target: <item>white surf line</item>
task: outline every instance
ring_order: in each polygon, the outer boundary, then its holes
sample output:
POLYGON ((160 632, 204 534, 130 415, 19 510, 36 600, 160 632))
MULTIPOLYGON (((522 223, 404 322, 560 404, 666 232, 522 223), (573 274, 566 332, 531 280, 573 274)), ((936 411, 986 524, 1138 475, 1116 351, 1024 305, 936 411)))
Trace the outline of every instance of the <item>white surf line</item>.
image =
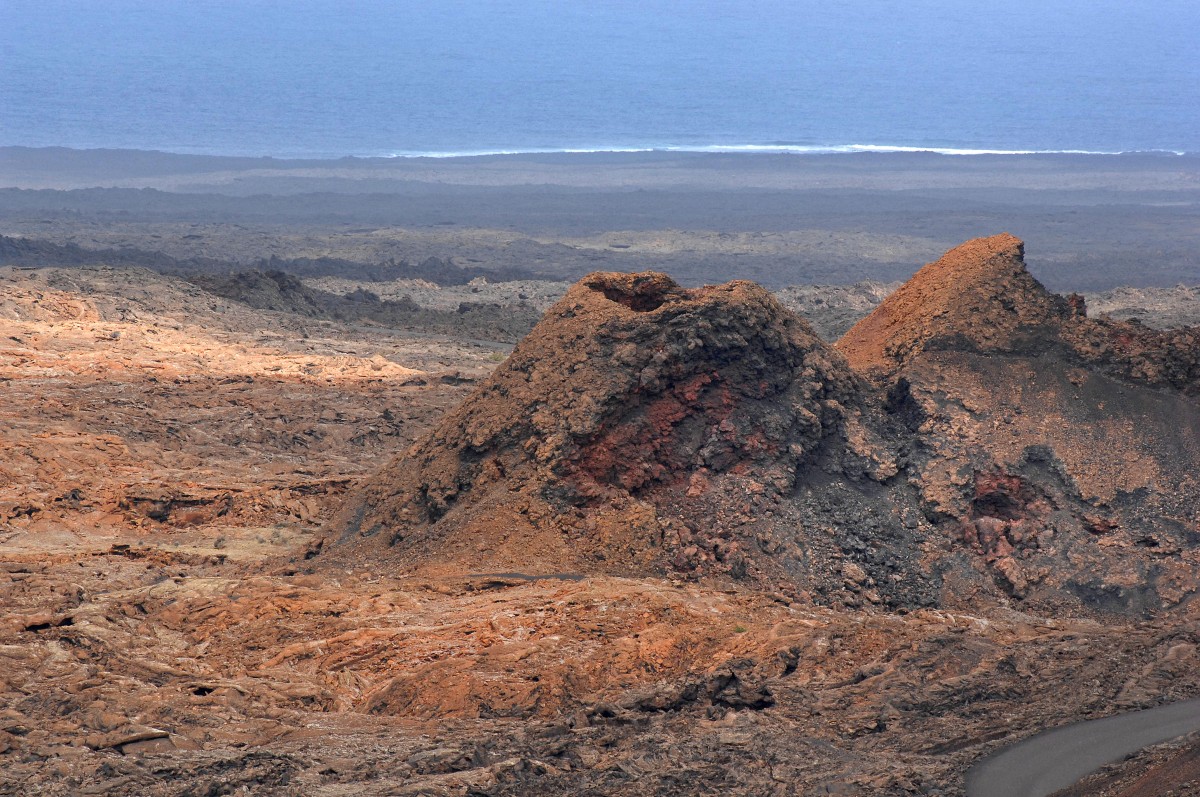
POLYGON ((1146 747, 1166 741, 1200 729, 1200 698, 1149 709, 1077 723, 1043 732, 991 755, 971 767, 966 778, 966 797, 1046 797, 1077 782, 1106 764, 1120 760, 1146 747))
POLYGON ((911 145, 861 144, 808 145, 794 144, 729 144, 679 145, 665 144, 661 145, 648 145, 545 148, 505 148, 462 150, 400 150, 371 155, 355 155, 346 157, 398 159, 463 159, 504 156, 539 155, 585 155, 653 153, 658 154, 762 154, 821 155, 870 153, 879 154, 931 154, 951 156, 1007 155, 1080 155, 1103 156, 1135 155, 1183 156, 1190 153, 1180 150, 1147 149, 1139 150, 1036 149, 977 148, 911 145))

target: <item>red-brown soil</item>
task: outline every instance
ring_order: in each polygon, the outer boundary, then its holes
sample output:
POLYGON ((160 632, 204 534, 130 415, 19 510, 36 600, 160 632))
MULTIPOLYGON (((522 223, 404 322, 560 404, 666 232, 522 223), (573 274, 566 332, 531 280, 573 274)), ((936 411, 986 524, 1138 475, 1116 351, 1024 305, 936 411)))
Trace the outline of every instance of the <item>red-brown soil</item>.
POLYGON ((1024 269, 1021 243, 1010 235, 970 242, 923 269, 836 344, 854 366, 887 391, 893 410, 907 417, 922 442, 913 459, 926 509, 961 523, 961 538, 1007 594, 1044 612, 1070 592, 1085 606, 1138 614, 1185 603, 1194 595, 1200 496, 1195 471, 1200 455, 1200 413, 1196 404, 1200 327, 1155 331, 1138 324, 1087 318, 1080 300, 1050 295, 1024 269))
POLYGON ((684 291, 663 275, 593 274, 572 288, 488 381, 429 435, 353 498, 328 535, 332 562, 385 561, 402 572, 576 572, 716 578, 832 605, 876 604, 893 608, 1011 606, 1057 615, 1141 617, 1184 606, 1196 595, 1200 443, 1197 328, 1161 332, 1133 323, 1088 319, 1081 301, 1048 293, 1025 269, 1021 241, 1004 235, 967 243, 922 270, 831 348, 765 291, 744 283, 684 291))
POLYGON ((852 427, 860 382, 833 350, 762 288, 746 283, 685 291, 661 274, 638 275, 595 274, 575 286, 468 401, 444 418, 435 431, 389 469, 343 512, 337 553, 349 547, 370 557, 397 556, 415 566, 481 572, 501 570, 641 574, 683 570, 733 574, 762 583, 787 578, 767 557, 755 557, 753 518, 791 492, 797 474, 821 458, 830 437, 852 427))
POLYGON ((1065 298, 1048 292, 1024 267, 1024 244, 1012 235, 1004 234, 965 243, 922 269, 838 341, 838 348, 858 371, 893 373, 925 352, 955 351, 985 354, 1038 356, 1061 352, 1087 368, 1124 380, 1156 387, 1170 387, 1193 397, 1200 392, 1200 330, 1195 327, 1158 331, 1136 323, 1087 318, 1085 299, 1075 294, 1065 298))
POLYGON ((923 350, 886 375, 862 374, 761 289, 747 283, 685 291, 660 276, 599 275, 575 287, 496 371, 493 349, 248 310, 178 281, 134 270, 0 272, 0 381, 11 401, 3 409, 0 508, 0 794, 547 795, 807 794, 960 795, 963 770, 982 754, 1048 726, 1200 694, 1200 621, 1190 600, 1195 569, 1184 437, 1196 400, 1162 380, 1150 387, 1081 355, 1064 371, 1057 355, 923 350))

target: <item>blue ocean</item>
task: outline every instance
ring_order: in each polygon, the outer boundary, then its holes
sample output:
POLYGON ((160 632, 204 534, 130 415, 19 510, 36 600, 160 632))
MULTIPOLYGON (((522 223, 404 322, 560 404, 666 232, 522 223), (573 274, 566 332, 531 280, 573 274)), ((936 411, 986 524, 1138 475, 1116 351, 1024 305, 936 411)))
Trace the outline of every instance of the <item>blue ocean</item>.
POLYGON ((822 152, 867 149, 974 151, 1200 152, 1200 3, 1195 0, 741 0, 39 0, 0 0, 0 145, 154 149, 186 153, 319 157, 658 149, 822 152))

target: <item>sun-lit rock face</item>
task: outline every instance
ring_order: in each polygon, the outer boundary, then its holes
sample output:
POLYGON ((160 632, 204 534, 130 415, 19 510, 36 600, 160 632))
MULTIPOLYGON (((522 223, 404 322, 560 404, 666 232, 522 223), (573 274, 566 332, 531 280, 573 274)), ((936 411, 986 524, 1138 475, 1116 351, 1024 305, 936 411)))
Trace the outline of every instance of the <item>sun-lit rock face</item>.
POLYGON ((732 531, 734 514, 747 518, 748 503, 776 502, 793 490, 797 477, 829 450, 829 440, 853 424, 862 384, 837 353, 761 287, 743 281, 685 291, 663 274, 596 273, 576 284, 475 394, 367 488, 345 522, 344 539, 402 557, 461 558, 497 566, 528 566, 532 544, 537 567, 584 567, 627 572, 664 570, 673 561, 687 568, 707 566, 741 575, 756 569, 755 558, 733 542, 693 545, 693 537, 732 531))
POLYGON ((969 242, 928 265, 831 348, 763 289, 746 281, 685 291, 663 274, 592 274, 571 288, 487 381, 428 435, 363 487, 328 530, 325 563, 374 562, 404 571, 640 574, 729 579, 828 604, 968 608, 1015 604, 1035 612, 1141 616, 1187 606, 1197 591, 1200 484, 1200 407, 1197 402, 1196 330, 1160 331, 1088 316, 1080 299, 1050 294, 1025 268, 1021 241, 1002 235, 969 242))
POLYGON ((1187 602, 1196 590, 1196 540, 1200 533, 1200 408, 1195 399, 1200 383, 1200 336, 1196 328, 1159 332, 1137 324, 1089 318, 1080 298, 1051 295, 1025 268, 1022 242, 1008 234, 966 243, 923 269, 836 343, 852 364, 889 393, 889 406, 906 418, 919 444, 908 465, 928 515, 961 524, 959 539, 973 555, 966 562, 992 576, 1008 596, 1049 609, 1073 598, 1086 606, 1137 614, 1187 602))
POLYGON ((1014 351, 1024 343, 1025 332, 1072 314, 1070 302, 1045 290, 1025 269, 1023 243, 1012 235, 1002 234, 965 243, 923 268, 841 338, 836 345, 856 369, 893 369, 924 349, 950 348, 983 351, 1014 351))
POLYGON ((1195 396, 1200 390, 1200 332, 1195 328, 1159 331, 1134 323, 1088 318, 1082 296, 1063 297, 1050 293, 1026 270, 1023 242, 1008 233, 967 242, 922 269, 843 336, 836 345, 856 370, 875 375, 895 373, 923 352, 940 350, 1036 356, 1054 348, 1092 369, 1120 378, 1156 387, 1172 387, 1195 396))

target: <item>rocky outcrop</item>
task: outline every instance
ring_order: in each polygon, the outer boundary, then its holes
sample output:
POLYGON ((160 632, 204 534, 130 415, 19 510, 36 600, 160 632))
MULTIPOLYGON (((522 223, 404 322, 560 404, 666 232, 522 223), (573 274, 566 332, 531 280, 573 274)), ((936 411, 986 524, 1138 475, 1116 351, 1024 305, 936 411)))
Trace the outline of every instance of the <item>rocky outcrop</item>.
POLYGON ((368 483, 329 529, 331 561, 386 561, 403 571, 652 574, 732 579, 822 603, 900 608, 1017 605, 1036 612, 1138 616, 1188 604, 1198 587, 1200 410, 1195 399, 1195 330, 1160 331, 1088 316, 1082 299, 1052 295, 1026 270, 1020 240, 1003 235, 967 243, 921 270, 832 348, 761 288, 745 282, 684 291, 663 274, 593 274, 573 287, 485 384, 425 438, 368 483))
MULTIPOLYGON (((1196 405, 1200 328, 1155 331, 1139 324, 1088 318, 1081 297, 1059 297, 1048 292, 1025 268, 1022 242, 1008 234, 966 243, 923 269, 836 343, 852 364, 889 394, 889 407, 909 423, 915 443, 909 462, 910 477, 919 488, 926 513, 943 524, 959 523, 961 543, 973 554, 964 563, 992 578, 1008 598, 1048 612, 1073 604, 1075 608, 1141 614, 1186 602, 1196 591, 1196 541, 1200 528, 1200 486, 1193 477, 1200 462, 1200 406, 1196 405)), ((949 558, 944 599, 970 591, 961 581, 973 571, 960 567, 951 576, 949 558)))
POLYGON ((1073 313, 1071 303, 1048 292, 1028 273, 1023 262, 1023 243, 1012 235, 1004 234, 967 242, 921 270, 843 336, 836 346, 859 371, 893 370, 924 350, 949 349, 989 352, 1018 351, 1034 346, 1030 333, 1073 313))
POLYGON ((1170 387, 1192 395, 1200 394, 1200 327, 1157 331, 1138 323, 1088 318, 1085 300, 1079 295, 1064 297, 1050 293, 1025 268, 1023 242, 1011 235, 1005 234, 967 242, 924 268, 853 327, 836 344, 856 369, 870 374, 893 374, 922 353, 942 350, 1037 356, 1052 349, 1083 366, 1121 379, 1155 387, 1170 387))
POLYGON ((808 473, 825 461, 833 472, 895 473, 889 459, 875 460, 861 381, 836 352, 761 287, 743 282, 684 291, 663 274, 596 274, 575 285, 484 385, 432 433, 380 475, 345 514, 337 536, 351 548, 389 556, 412 565, 453 562, 455 568, 532 570, 579 569, 618 572, 719 572, 742 578, 784 577, 788 564, 802 560, 794 526, 775 515, 808 473))
MULTIPOLYGON (((583 287, 489 383, 489 404, 470 398, 471 433, 448 427, 422 438, 496 368, 485 348, 255 311, 146 271, 107 269, 0 270, 0 442, 0 794, 318 794, 325 793, 545 795, 838 794, 955 794, 970 763, 1034 729, 1200 695, 1200 616, 1187 610, 1196 490, 1178 479, 1195 402, 1173 388, 1146 389, 1062 359, 1065 348, 1030 355, 924 350, 876 388, 749 285, 685 292, 658 278, 614 277, 583 287), (327 555, 304 559, 310 536, 355 483, 415 440, 442 465, 405 457, 370 482, 379 503, 364 507, 361 529, 327 555), (937 603, 953 610, 859 611, 810 604, 905 608, 937 603), (397 492, 425 482, 442 503, 397 492), (635 345, 620 366, 613 338, 635 345), (603 570, 651 573, 649 578, 606 577, 603 570), (697 374, 719 375, 692 391, 697 374)), ((1182 780, 1154 778, 1155 795, 1182 780)), ((1172 777, 1188 767, 1174 760, 1161 769, 1172 777)))

